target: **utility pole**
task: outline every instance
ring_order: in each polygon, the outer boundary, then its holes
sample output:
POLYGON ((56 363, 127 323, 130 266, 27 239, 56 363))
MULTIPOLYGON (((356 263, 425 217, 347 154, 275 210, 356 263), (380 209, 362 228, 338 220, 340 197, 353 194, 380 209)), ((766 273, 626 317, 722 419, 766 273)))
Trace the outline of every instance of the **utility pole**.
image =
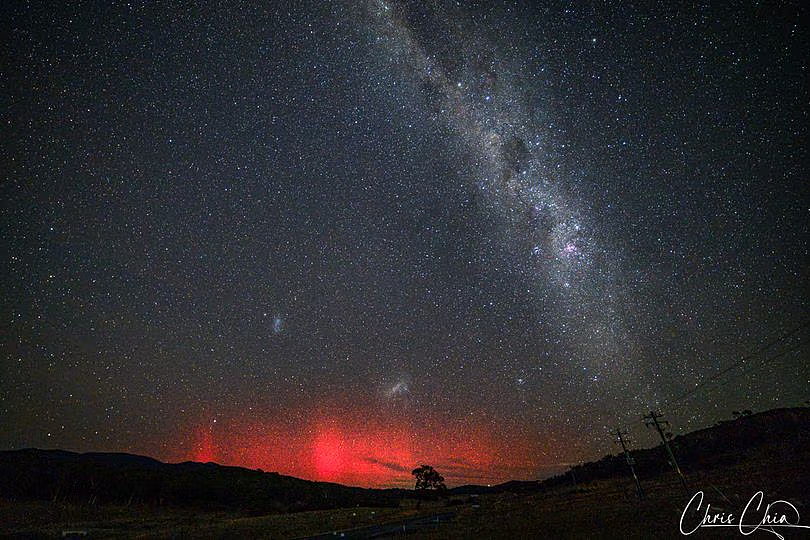
POLYGON ((661 426, 665 425, 669 426, 669 422, 665 420, 659 420, 664 416, 660 412, 656 412, 651 410, 648 415, 644 415, 645 425, 648 427, 655 427, 659 434, 668 455, 671 466, 679 476, 688 497, 689 491, 684 477, 680 469, 663 430, 661 426))
POLYGON ((627 435, 627 431, 622 431, 617 427, 616 433, 618 440, 622 447, 624 455, 631 472, 636 485, 637 493, 638 497, 640 500, 644 498, 644 493, 639 480, 634 469, 634 458, 631 457, 624 440, 623 435, 627 435))

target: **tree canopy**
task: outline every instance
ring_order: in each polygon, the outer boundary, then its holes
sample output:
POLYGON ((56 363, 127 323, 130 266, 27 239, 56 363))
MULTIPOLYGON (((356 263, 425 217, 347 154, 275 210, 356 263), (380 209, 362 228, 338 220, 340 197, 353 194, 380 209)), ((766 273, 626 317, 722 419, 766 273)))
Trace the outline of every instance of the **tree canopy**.
POLYGON ((412 475, 414 475, 416 479, 415 490, 428 490, 430 489, 442 492, 446 490, 446 486, 444 482, 444 477, 437 472, 432 466, 426 465, 422 465, 412 471, 412 475))

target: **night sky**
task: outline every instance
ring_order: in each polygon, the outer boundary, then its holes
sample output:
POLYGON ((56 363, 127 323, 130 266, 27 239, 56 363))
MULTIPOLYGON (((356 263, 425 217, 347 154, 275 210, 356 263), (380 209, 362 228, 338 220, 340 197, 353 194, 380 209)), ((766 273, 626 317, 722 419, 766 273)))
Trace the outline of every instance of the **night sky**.
POLYGON ((1 222, 0 449, 32 447, 139 453, 170 461, 212 461, 364 486, 412 485, 411 468, 430 463, 454 485, 540 478, 618 450, 610 431, 626 426, 637 448, 656 443, 640 418, 653 407, 662 410, 678 434, 731 418, 732 411, 800 405, 810 397, 808 278, 810 211, 808 172, 808 9, 796 3, 634 6, 625 2, 596 7, 563 3, 345 1, 198 3, 193 7, 158 8, 149 3, 8 3, 0 15, 1 222))

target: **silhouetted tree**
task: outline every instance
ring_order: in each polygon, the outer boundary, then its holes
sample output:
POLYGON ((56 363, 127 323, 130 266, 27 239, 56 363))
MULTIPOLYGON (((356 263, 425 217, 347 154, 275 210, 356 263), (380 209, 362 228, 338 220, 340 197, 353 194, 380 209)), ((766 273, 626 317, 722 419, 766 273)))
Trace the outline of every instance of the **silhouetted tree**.
POLYGON ((442 494, 446 489, 443 476, 438 473, 432 466, 426 465, 422 465, 412 471, 412 475, 414 475, 416 479, 415 490, 435 490, 442 494))

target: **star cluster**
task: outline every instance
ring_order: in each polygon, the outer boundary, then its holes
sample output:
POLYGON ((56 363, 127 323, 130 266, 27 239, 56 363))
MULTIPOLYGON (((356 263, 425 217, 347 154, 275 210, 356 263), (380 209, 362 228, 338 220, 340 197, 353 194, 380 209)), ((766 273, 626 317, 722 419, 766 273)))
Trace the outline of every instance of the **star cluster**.
POLYGON ((639 420, 652 408, 661 408, 679 431, 710 425, 737 410, 797 405, 809 398, 807 272, 810 202, 807 174, 807 12, 799 4, 654 7, 515 2, 472 3, 367 0, 261 5, 246 3, 165 8, 135 3, 92 8, 80 2, 51 8, 17 4, 0 16, 7 59, 2 90, 2 341, 0 345, 0 446, 128 451, 170 460, 209 460, 362 485, 409 485, 412 467, 430 462, 453 484, 537 478, 614 450, 609 431, 628 425, 640 444, 653 440, 639 420))

